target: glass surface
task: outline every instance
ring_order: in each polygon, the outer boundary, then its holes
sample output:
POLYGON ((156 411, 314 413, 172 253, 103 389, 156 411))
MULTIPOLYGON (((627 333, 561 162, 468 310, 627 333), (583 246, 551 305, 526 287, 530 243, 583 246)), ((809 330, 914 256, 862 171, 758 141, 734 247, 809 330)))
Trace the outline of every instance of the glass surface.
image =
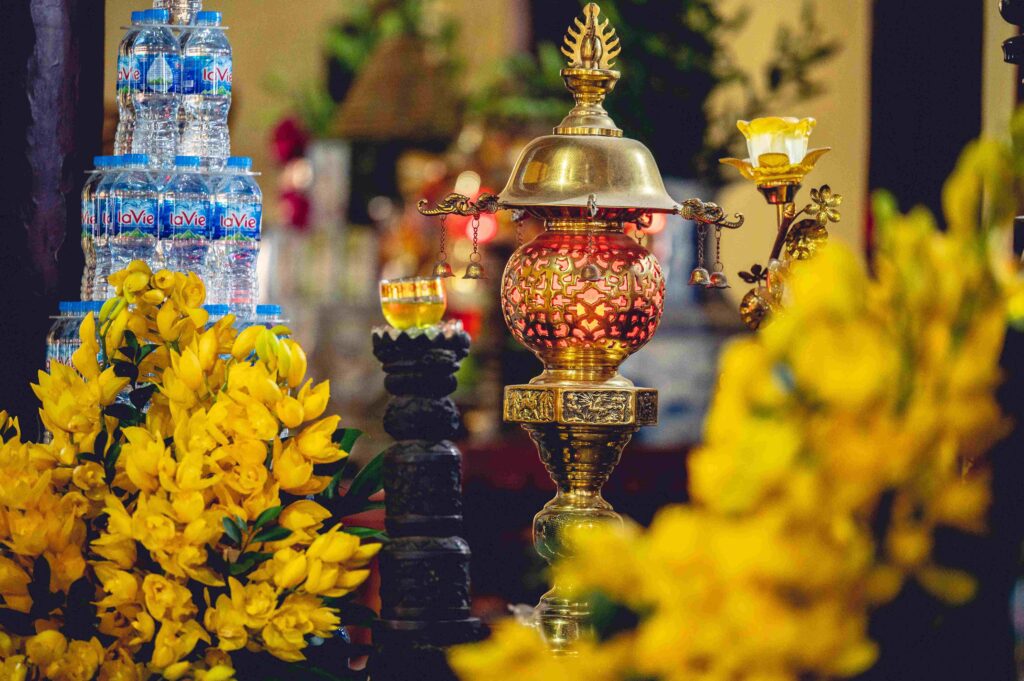
POLYGON ((445 312, 447 301, 443 280, 438 277, 412 277, 402 279, 386 280, 380 281, 380 294, 382 311, 385 318, 390 325, 398 329, 405 329, 430 326, 440 322, 445 312))

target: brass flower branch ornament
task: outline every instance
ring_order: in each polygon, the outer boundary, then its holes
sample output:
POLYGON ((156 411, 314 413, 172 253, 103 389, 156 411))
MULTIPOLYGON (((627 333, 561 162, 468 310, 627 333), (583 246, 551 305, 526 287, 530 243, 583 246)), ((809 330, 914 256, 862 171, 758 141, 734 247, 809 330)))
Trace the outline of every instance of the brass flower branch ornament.
POLYGON ((767 267, 757 264, 739 275, 746 283, 756 285, 743 298, 740 307, 741 318, 750 329, 757 329, 781 303, 784 292, 784 279, 792 263, 812 257, 828 240, 828 224, 839 222, 842 196, 836 193, 827 184, 810 191, 811 203, 798 211, 793 203, 804 178, 830 148, 808 149, 808 139, 817 122, 812 118, 765 117, 736 123, 747 140, 749 157, 745 159, 723 158, 720 162, 737 168, 743 177, 752 181, 770 205, 777 206, 777 235, 770 253, 767 267))

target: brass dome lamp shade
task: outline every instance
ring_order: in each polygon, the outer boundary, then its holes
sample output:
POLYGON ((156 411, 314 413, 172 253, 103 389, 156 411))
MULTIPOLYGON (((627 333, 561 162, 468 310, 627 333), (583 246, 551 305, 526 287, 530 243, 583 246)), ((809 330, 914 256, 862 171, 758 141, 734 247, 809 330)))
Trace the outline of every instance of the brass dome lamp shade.
MULTIPOLYGON (((636 429, 657 423, 658 394, 656 389, 636 387, 617 371, 623 360, 646 344, 656 331, 663 312, 665 289, 660 263, 642 244, 624 232, 624 222, 647 225, 653 212, 678 214, 708 229, 737 229, 744 221, 738 213, 731 221, 719 206, 696 199, 677 202, 667 192, 652 153, 639 141, 625 137, 601 105, 621 76, 613 67, 619 51, 618 38, 593 2, 568 30, 562 50, 570 64, 560 73, 576 104, 551 134, 534 139, 524 147, 502 192, 473 199, 450 193, 434 206, 419 202, 421 214, 475 216, 507 209, 532 216, 544 222, 545 231, 512 253, 501 280, 501 303, 505 321, 514 337, 540 357, 545 370, 527 384, 505 386, 504 419, 521 424, 534 441, 558 491, 533 520, 535 549, 548 561, 566 554, 565 531, 620 519, 600 492, 636 429)), ((588 615, 587 601, 558 583, 542 597, 534 615, 542 633, 554 651, 569 651, 588 615)))

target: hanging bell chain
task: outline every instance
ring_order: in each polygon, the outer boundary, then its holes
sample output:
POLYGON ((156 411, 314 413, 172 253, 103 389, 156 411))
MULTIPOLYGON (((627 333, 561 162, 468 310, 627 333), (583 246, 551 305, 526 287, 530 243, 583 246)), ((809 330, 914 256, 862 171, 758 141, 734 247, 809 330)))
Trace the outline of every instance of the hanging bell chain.
POLYGON ((697 247, 697 266, 692 271, 689 280, 690 286, 696 286, 705 287, 709 285, 711 277, 705 266, 705 256, 706 226, 704 223, 698 222, 697 229, 698 240, 697 247))
POLYGON ((722 230, 720 226, 716 226, 715 235, 715 261, 706 286, 710 288, 729 288, 730 286, 724 271, 724 266, 721 260, 721 242, 722 230))
POLYGON ((454 276, 450 265, 447 261, 446 244, 447 228, 446 223, 447 215, 442 215, 440 221, 439 249, 437 261, 433 269, 434 275, 442 278, 446 278, 454 276))
POLYGON ((463 279, 485 279, 485 273, 481 261, 481 256, 479 252, 478 240, 479 230, 479 216, 474 216, 472 223, 472 252, 463 279))

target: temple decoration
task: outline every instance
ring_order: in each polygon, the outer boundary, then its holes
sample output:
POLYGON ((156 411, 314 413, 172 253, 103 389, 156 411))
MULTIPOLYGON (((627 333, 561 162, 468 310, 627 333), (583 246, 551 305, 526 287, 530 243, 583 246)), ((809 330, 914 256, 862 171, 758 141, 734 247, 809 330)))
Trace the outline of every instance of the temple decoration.
MULTIPOLYGON (((804 178, 830 148, 808 149, 809 137, 817 122, 812 118, 765 117, 749 121, 738 121, 737 126, 746 138, 749 157, 745 159, 723 158, 720 162, 737 168, 743 177, 752 181, 770 205, 777 206, 777 235, 766 267, 757 263, 739 275, 745 282, 756 285, 741 299, 740 316, 749 329, 757 329, 778 306, 784 292, 783 282, 791 262, 810 258, 828 239, 827 225, 841 220, 838 209, 843 197, 833 192, 828 184, 810 191, 811 202, 798 212, 795 207, 795 198, 804 178)), ((690 283, 698 274, 696 269, 690 283)))
MULTIPOLYGON (((433 206, 421 200, 421 214, 474 216, 509 209, 517 221, 527 214, 543 222, 546 231, 517 249, 506 265, 501 282, 501 303, 506 323, 515 338, 533 351, 543 363, 544 371, 527 384, 505 387, 504 414, 506 421, 521 423, 534 441, 558 491, 534 519, 535 549, 549 562, 569 550, 563 541, 564 529, 620 519, 600 491, 637 428, 657 423, 658 392, 636 386, 617 371, 622 362, 652 339, 661 319, 665 302, 664 278, 657 259, 641 245, 654 214, 679 214, 706 230, 736 229, 744 223, 740 214, 729 218, 720 206, 693 198, 680 203, 669 196, 651 152, 641 142, 625 137, 603 107, 604 98, 613 91, 621 74, 613 68, 620 47, 614 30, 592 2, 567 33, 563 50, 570 63, 560 73, 576 104, 552 133, 533 140, 523 149, 503 190, 497 195, 484 194, 475 200, 452 193, 433 206), (625 233, 626 222, 636 226, 637 239, 625 233)), ((534 618, 550 646, 557 651, 570 650, 590 612, 585 598, 556 585, 542 597, 534 618)), ((448 272, 444 258, 439 258, 438 273, 448 272)), ((718 285, 728 285, 721 274, 718 285)))
POLYGON ((423 328, 411 323, 404 330, 389 326, 373 330, 373 353, 382 362, 386 389, 391 395, 384 417, 384 430, 397 441, 384 452, 382 481, 386 497, 386 527, 390 540, 381 552, 381 617, 373 629, 377 653, 373 659, 373 679, 388 681, 406 681, 410 679, 455 679, 446 662, 446 647, 482 639, 487 629, 470 614, 469 585, 470 548, 462 537, 461 453, 451 441, 461 425, 458 409, 448 395, 456 389, 455 372, 469 351, 470 339, 459 322, 448 322, 423 328))

